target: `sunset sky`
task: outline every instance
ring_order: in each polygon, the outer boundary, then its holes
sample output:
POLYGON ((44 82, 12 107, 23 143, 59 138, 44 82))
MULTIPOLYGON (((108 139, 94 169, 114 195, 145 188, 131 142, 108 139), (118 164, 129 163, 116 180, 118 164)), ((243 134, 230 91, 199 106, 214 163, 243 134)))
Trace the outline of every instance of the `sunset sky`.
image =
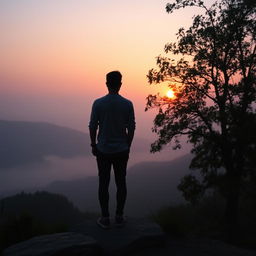
MULTIPOLYGON (((45 121, 74 128, 87 132, 90 111, 93 100, 106 94, 105 75, 108 71, 119 70, 123 75, 123 86, 120 93, 134 102, 137 120, 137 135, 143 137, 150 138, 153 113, 144 112, 146 95, 159 91, 164 94, 167 90, 166 85, 160 86, 149 86, 146 77, 148 70, 155 66, 155 57, 164 53, 163 48, 166 43, 176 40, 176 33, 181 26, 187 27, 191 24, 193 15, 199 12, 199 8, 189 8, 177 11, 173 14, 166 14, 165 7, 169 1, 153 0, 131 0, 127 1, 111 0, 0 0, 0 119, 35 121, 45 121)), ((205 1, 208 5, 214 1, 205 1)))

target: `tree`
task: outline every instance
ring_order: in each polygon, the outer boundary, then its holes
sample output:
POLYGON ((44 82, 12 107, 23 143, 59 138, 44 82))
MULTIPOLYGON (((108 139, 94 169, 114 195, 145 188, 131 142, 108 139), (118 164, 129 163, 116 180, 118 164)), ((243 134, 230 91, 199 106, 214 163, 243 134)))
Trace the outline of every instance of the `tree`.
POLYGON ((185 176, 181 181, 179 187, 186 199, 194 202, 209 189, 216 189, 226 198, 226 217, 229 233, 233 235, 238 223, 238 215, 239 199, 245 181, 256 175, 256 85, 255 81, 256 75, 256 21, 255 17, 256 3, 250 0, 227 0, 216 2, 209 8, 200 0, 177 0, 173 3, 167 4, 166 9, 169 14, 175 10, 189 6, 196 6, 204 9, 204 14, 194 16, 192 25, 187 30, 180 28, 177 34, 177 42, 165 44, 165 52, 173 57, 157 57, 157 69, 151 69, 147 76, 150 84, 168 81, 170 87, 175 93, 175 99, 169 99, 158 95, 148 95, 146 110, 157 107, 158 113, 154 120, 153 132, 157 133, 158 138, 151 146, 151 152, 161 151, 164 145, 173 144, 174 149, 181 148, 180 137, 185 134, 189 141, 193 145, 192 152, 194 156, 189 167, 193 169, 200 169, 200 180, 194 175, 185 176))

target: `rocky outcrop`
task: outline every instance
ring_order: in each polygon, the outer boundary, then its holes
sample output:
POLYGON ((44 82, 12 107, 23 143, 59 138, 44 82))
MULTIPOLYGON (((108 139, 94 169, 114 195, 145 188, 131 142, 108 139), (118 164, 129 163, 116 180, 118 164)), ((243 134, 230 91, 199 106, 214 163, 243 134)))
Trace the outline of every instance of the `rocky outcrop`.
POLYGON ((187 256, 217 256, 221 255, 230 256, 255 256, 256 252, 236 247, 221 241, 199 238, 176 239, 166 238, 160 227, 156 224, 145 219, 130 219, 125 228, 117 228, 113 226, 110 230, 103 230, 96 225, 96 221, 87 221, 72 228, 71 232, 40 236, 31 239, 24 242, 19 243, 8 248, 3 252, 3 256, 99 256, 125 256, 129 255, 136 256, 164 256, 168 255, 187 256))
POLYGON ((50 235, 46 235, 35 237, 26 241, 16 244, 8 248, 3 252, 3 256, 80 256, 84 255, 89 256, 94 256, 101 255, 101 248, 93 238, 80 234, 72 232, 67 232, 65 233, 58 233, 50 235))
POLYGON ((163 246, 165 242, 165 235, 161 229, 159 225, 147 219, 128 219, 127 225, 123 228, 118 228, 113 226, 110 230, 103 230, 97 227, 95 223, 90 221, 84 223, 74 227, 72 231, 81 233, 87 236, 89 235, 93 237, 101 246, 106 255, 129 255, 147 248, 151 248, 163 246))
POLYGON ((58 233, 50 235, 39 236, 12 246, 4 250, 3 256, 82 256, 107 255, 121 255, 123 256, 138 252, 144 249, 158 247, 164 245, 165 241, 165 236, 161 229, 157 224, 145 219, 130 219, 124 228, 118 228, 114 226, 108 230, 103 230, 96 225, 96 220, 87 221, 72 228, 71 232, 62 233, 58 233))

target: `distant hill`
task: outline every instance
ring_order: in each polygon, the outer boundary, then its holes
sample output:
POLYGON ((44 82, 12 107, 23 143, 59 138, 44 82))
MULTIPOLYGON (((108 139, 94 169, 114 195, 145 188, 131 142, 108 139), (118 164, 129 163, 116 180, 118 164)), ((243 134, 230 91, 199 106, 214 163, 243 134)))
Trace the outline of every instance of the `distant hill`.
POLYGON ((83 215, 65 196, 47 192, 43 191, 32 193, 24 193, 24 192, 8 197, 4 198, 0 200, 0 217, 1 221, 6 218, 6 219, 13 218, 24 215, 28 215, 34 218, 43 223, 51 224, 62 223, 68 224, 73 223, 79 222, 83 219, 83 215))
MULTIPOLYGON (((86 156, 91 154, 90 142, 89 135, 85 133, 69 128, 60 126, 53 124, 42 122, 9 121, 0 120, 0 169, 3 168, 18 167, 22 165, 33 163, 43 162, 47 156, 55 156, 65 158, 69 158, 77 156, 86 156)), ((145 151, 149 151, 149 142, 143 139, 136 138, 133 147, 133 151, 138 152, 145 151)))
MULTIPOLYGON (((169 162, 145 162, 137 164, 132 167, 127 171, 128 193, 126 212, 128 215, 135 216, 141 216, 152 213, 162 206, 178 203, 183 201, 182 194, 176 189, 182 176, 190 172, 189 166, 192 155, 186 155, 184 156, 169 162)), ((57 181, 50 184, 44 188, 44 190, 65 195, 77 206, 81 209, 92 212, 99 211, 98 201, 97 197, 98 177, 90 177, 86 178, 69 181, 57 181)), ((112 177, 110 192, 111 196, 112 212, 114 212, 115 200, 115 185, 112 177)))
POLYGON ((178 191, 177 187, 180 182, 180 179, 185 175, 191 172, 189 168, 190 162, 192 158, 192 155, 188 154, 187 155, 180 157, 169 162, 143 162, 135 165, 128 170, 128 175, 127 179, 130 187, 130 197, 129 202, 131 206, 130 207, 134 209, 141 209, 141 211, 149 212, 153 212, 163 206, 185 202, 180 191, 178 191))
POLYGON ((0 168, 5 168, 14 167, 25 164, 44 161, 44 157, 51 155, 66 158, 73 157, 79 155, 85 155, 89 154, 89 150, 88 146, 89 142, 89 138, 87 134, 68 128, 52 124, 40 122, 4 121, 0 119, 0 168))

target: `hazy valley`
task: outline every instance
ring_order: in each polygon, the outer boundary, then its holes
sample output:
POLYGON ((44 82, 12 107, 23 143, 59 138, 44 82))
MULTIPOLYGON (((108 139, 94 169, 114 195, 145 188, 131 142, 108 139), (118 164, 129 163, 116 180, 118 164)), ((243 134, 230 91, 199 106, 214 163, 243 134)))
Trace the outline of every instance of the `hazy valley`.
MULTIPOLYGON (((98 212, 97 187, 98 182, 97 175, 97 169, 95 158, 91 155, 88 134, 84 133, 68 128, 46 123, 20 122, 10 121, 0 121, 1 137, 0 186, 1 197, 12 195, 21 191, 32 192, 39 190, 44 190, 65 195, 69 199, 83 211, 94 212, 98 212)), ((174 155, 167 150, 160 154, 149 154, 150 142, 143 139, 136 138, 133 145, 127 173, 128 191, 127 208, 127 214, 135 216, 149 214, 162 206, 183 201, 181 194, 177 190, 177 186, 181 177, 188 172, 189 160, 191 159, 190 155, 186 155, 173 160, 172 159, 180 155, 174 155), (173 161, 167 161, 169 159, 173 161)), ((110 187, 111 201, 111 207, 114 208, 115 190, 114 182, 112 178, 110 187)))

